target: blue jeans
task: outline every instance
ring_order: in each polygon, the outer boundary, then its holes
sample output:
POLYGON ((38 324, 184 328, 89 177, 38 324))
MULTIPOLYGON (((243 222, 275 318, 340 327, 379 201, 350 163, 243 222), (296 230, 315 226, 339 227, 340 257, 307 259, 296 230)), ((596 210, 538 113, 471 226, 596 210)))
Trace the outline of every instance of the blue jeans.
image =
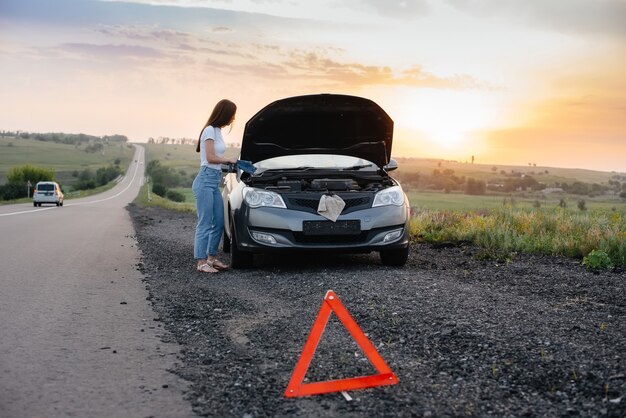
POLYGON ((222 176, 221 171, 203 166, 194 180, 192 186, 193 193, 196 200, 198 221, 196 228, 194 244, 194 255, 195 259, 205 259, 209 256, 214 257, 217 253, 219 244, 222 237, 224 226, 224 214, 223 201, 219 187, 222 176))

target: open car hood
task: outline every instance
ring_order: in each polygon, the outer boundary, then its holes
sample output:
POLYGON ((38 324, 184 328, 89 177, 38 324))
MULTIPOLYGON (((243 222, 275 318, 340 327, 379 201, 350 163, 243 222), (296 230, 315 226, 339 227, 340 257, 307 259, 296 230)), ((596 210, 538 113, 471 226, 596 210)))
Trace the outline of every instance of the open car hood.
POLYGON ((242 142, 241 159, 255 162, 286 155, 315 154, 334 154, 347 155, 367 160, 381 167, 389 163, 391 153, 393 133, 393 121, 382 108, 369 99, 346 95, 320 94, 294 97, 278 100, 268 105, 252 117, 246 124, 242 142))

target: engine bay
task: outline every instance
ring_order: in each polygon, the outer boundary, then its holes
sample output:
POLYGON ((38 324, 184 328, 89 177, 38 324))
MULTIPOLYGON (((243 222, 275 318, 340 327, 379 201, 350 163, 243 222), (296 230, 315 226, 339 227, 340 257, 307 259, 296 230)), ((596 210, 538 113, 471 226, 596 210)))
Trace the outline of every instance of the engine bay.
POLYGON ((326 172, 318 176, 311 173, 304 174, 299 172, 296 177, 293 173, 285 174, 286 173, 267 175, 251 176, 244 180, 247 185, 251 187, 261 188, 279 193, 308 192, 320 193, 333 192, 376 192, 397 184, 391 177, 377 174, 375 175, 357 175, 347 176, 345 172, 333 176, 326 172))

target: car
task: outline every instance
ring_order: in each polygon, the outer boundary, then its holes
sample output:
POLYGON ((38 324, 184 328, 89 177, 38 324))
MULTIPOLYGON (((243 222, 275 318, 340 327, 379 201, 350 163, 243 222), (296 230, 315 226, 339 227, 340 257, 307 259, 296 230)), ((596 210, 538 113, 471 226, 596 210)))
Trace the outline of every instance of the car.
POLYGON ((409 253, 409 201, 400 184, 388 174, 399 166, 391 157, 394 122, 381 107, 371 100, 362 97, 334 94, 315 94, 281 99, 269 104, 254 115, 245 125, 239 159, 253 164, 255 172, 236 167, 225 168, 223 195, 225 220, 223 250, 230 253, 232 268, 252 267, 255 254, 292 251, 364 253, 378 251, 383 265, 401 266, 406 263, 409 253), (319 204, 322 199, 324 203, 342 202, 330 216, 319 204))
POLYGON ((42 203, 53 203, 59 206, 63 206, 64 200, 64 195, 60 186, 57 182, 49 181, 41 181, 36 184, 33 194, 33 204, 35 207, 40 206, 41 208, 42 203))

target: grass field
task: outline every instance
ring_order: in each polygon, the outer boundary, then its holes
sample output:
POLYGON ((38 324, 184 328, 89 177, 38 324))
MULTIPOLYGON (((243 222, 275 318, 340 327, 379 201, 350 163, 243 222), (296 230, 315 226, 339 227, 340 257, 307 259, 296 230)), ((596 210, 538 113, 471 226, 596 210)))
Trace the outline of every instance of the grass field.
POLYGON ((587 210, 609 210, 626 208, 626 200, 615 196, 607 196, 591 198, 587 196, 580 196, 561 194, 544 196, 541 192, 529 193, 518 193, 498 195, 492 194, 480 196, 473 196, 460 193, 447 193, 428 191, 407 191, 412 210, 417 211, 424 209, 433 210, 454 210, 459 211, 486 210, 510 206, 518 208, 535 208, 538 202, 539 206, 545 208, 554 208, 558 206, 561 198, 565 200, 568 210, 578 211, 578 202, 584 199, 587 210))
POLYGON ((106 145, 102 153, 86 153, 83 148, 72 145, 40 141, 32 139, 12 138, 1 137, 0 142, 0 184, 4 184, 6 180, 6 174, 11 167, 29 164, 54 170, 56 174, 56 180, 63 185, 69 185, 76 180, 71 173, 76 170, 81 171, 88 168, 95 172, 98 168, 107 166, 113 163, 116 159, 120 158, 120 165, 125 169, 129 164, 134 153, 134 147, 128 144, 106 145))
POLYGON ((398 158, 399 171, 410 172, 416 172, 426 175, 431 175, 435 169, 440 170, 450 169, 454 171, 455 175, 483 180, 487 182, 502 177, 501 171, 508 173, 515 172, 533 176, 538 181, 550 186, 556 183, 579 181, 589 183, 606 183, 617 173, 580 169, 560 168, 540 166, 522 166, 475 164, 441 160, 413 158, 398 158))
MULTIPOLYGON (((191 179, 190 183, 198 172, 200 163, 199 156, 195 149, 195 145, 182 145, 160 144, 140 144, 146 148, 146 162, 153 160, 159 160, 162 165, 172 167, 179 171, 184 172, 184 175, 191 179)), ((238 155, 239 149, 231 148, 227 148, 225 155, 229 157, 234 157, 238 155)))

